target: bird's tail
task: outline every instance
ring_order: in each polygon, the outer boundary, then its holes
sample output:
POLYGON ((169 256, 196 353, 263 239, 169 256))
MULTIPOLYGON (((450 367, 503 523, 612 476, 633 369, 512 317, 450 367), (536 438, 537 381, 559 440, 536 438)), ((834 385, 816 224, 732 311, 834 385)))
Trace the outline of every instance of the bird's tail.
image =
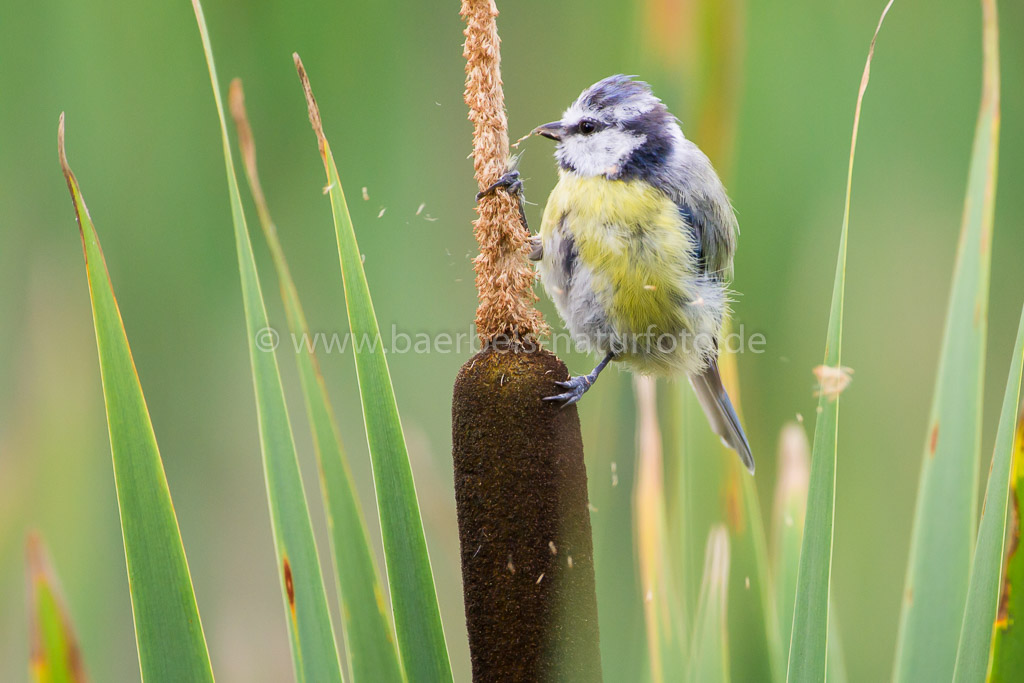
POLYGON ((755 467, 749 444, 729 397, 722 383, 716 359, 712 359, 706 369, 700 374, 690 376, 690 381, 713 430, 723 441, 726 445, 736 451, 747 469, 753 474, 755 467))

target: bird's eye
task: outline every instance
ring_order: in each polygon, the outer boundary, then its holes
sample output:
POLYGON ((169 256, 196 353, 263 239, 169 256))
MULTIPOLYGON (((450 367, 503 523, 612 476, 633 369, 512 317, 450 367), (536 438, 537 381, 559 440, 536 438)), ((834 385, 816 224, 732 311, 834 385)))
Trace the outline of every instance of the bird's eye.
POLYGON ((588 135, 594 133, 597 129, 597 122, 591 119, 582 119, 579 124, 579 130, 581 134, 588 135))

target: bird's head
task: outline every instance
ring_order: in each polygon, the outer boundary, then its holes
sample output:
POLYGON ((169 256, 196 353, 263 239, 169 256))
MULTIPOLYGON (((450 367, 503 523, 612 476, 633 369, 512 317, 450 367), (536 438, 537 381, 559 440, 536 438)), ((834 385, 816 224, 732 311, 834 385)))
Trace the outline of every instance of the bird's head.
POLYGON ((676 120, 657 97, 653 95, 648 84, 623 75, 616 75, 604 79, 586 89, 564 113, 560 120, 537 127, 533 132, 557 141, 555 156, 563 169, 585 176, 604 175, 610 178, 634 177, 657 172, 670 156, 683 137, 676 120))

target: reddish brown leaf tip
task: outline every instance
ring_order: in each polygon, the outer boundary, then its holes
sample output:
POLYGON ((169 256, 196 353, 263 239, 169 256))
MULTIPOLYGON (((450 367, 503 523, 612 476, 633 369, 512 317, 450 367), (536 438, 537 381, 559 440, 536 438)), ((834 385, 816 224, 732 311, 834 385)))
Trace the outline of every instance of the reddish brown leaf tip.
POLYGON ((30 620, 31 657, 34 662, 44 660, 45 656, 43 640, 39 624, 36 604, 38 600, 38 585, 46 581, 46 562, 41 540, 37 532, 31 531, 26 540, 26 564, 30 605, 29 622, 30 620))
POLYGON ((42 542, 38 532, 32 530, 28 535, 26 541, 26 556, 29 578, 35 580, 44 576, 46 563, 43 555, 42 542))
MULTIPOLYGON (((85 233, 78 205, 79 199, 76 198, 78 194, 77 188, 78 186, 77 181, 67 161, 65 143, 65 115, 63 111, 59 116, 58 133, 58 153, 61 166, 71 197, 84 248, 85 233)), ((84 199, 81 199, 82 208, 87 212, 87 208, 85 208, 84 199)))
POLYGON ((65 176, 70 171, 67 163, 65 151, 65 113, 62 111, 59 117, 58 132, 58 152, 62 168, 65 172, 65 176))
POLYGON ((248 124, 244 101, 244 94, 241 78, 234 78, 229 85, 229 92, 228 96, 229 102, 229 108, 237 126, 243 123, 248 124))
POLYGON ((266 202, 258 176, 256 150, 253 132, 247 116, 244 97, 244 92, 241 79, 235 77, 230 84, 228 97, 230 111, 235 124, 240 151, 253 196, 254 201, 261 212, 267 212, 266 202))
POLYGON ((240 151, 246 166, 255 165, 255 150, 252 132, 247 116, 244 99, 244 93, 241 80, 236 78, 230 82, 228 98, 230 111, 236 127, 240 151))
MULTIPOLYGON (((64 633, 66 650, 63 654, 73 683, 82 683, 87 681, 80 650, 74 633, 57 578, 40 535, 35 531, 31 531, 26 538, 26 561, 30 601, 30 656, 33 667, 46 671, 47 652, 39 619, 39 597, 41 588, 45 586, 56 604, 64 633)), ((49 680, 41 677, 37 680, 49 680)))
POLYGON ((67 160, 65 142, 65 113, 61 112, 59 119, 58 130, 58 150, 59 158, 63 173, 69 185, 69 189, 73 191, 72 184, 76 182, 67 160))
POLYGON ((317 137, 320 150, 326 165, 326 141, 323 130, 322 123, 318 107, 309 82, 308 76, 298 53, 293 53, 293 58, 303 89, 306 100, 310 122, 317 137))

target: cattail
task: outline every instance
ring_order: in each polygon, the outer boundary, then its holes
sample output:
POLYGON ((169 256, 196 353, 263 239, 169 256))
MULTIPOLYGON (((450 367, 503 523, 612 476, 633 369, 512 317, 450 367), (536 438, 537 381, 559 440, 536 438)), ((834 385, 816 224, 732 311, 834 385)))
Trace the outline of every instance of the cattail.
MULTIPOLYGON (((601 681, 590 513, 579 421, 575 405, 564 409, 541 398, 560 392, 554 382, 569 378, 565 365, 553 354, 540 348, 536 339, 548 330, 534 303, 534 273, 527 261, 529 234, 521 219, 519 199, 500 189, 480 200, 474 230, 481 251, 474 261, 479 301, 475 322, 483 350, 464 364, 455 382, 453 402, 453 456, 466 614, 474 681, 601 681)), ((500 74, 499 40, 495 20, 498 13, 493 0, 463 0, 461 13, 465 20, 466 100, 474 127, 474 171, 480 190, 488 187, 507 171, 509 145, 500 74)))
MULTIPOLYGON (((519 199, 498 191, 479 203, 474 229, 480 252, 474 261, 479 302, 476 318, 477 332, 485 345, 500 337, 531 339, 547 331, 547 326, 533 304, 537 298, 533 291, 535 275, 527 261, 529 233, 520 220, 519 199)), ((498 13, 493 0, 463 0, 461 14, 466 21, 464 55, 467 61, 465 99, 474 128, 474 174, 481 190, 487 188, 507 171, 509 144, 500 69, 500 43, 495 19, 498 13)))

